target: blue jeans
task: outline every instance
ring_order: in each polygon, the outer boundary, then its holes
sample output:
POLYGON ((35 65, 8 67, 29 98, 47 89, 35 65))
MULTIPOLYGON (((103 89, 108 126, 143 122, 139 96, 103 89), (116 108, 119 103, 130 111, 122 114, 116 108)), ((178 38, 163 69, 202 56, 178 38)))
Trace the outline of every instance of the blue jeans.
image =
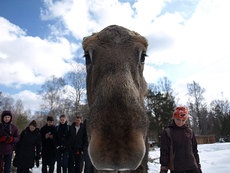
POLYGON ((2 173, 3 168, 2 167, 4 161, 4 173, 10 173, 11 172, 11 168, 12 154, 4 155, 0 154, 0 158, 1 162, 0 167, 0 173, 2 173))

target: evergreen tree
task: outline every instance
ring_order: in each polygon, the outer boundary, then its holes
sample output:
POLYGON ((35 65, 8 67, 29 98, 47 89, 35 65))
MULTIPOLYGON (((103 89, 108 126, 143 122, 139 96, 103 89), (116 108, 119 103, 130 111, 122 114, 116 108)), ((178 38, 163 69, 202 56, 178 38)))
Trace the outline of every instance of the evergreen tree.
POLYGON ((164 77, 164 81, 162 84, 162 79, 158 84, 160 85, 155 85, 152 90, 150 88, 148 91, 147 98, 146 96, 147 109, 147 113, 149 117, 150 123, 149 129, 150 133, 150 136, 155 134, 155 140, 160 141, 159 139, 163 130, 168 124, 170 121, 172 117, 173 111, 175 107, 175 104, 174 97, 172 94, 172 90, 170 86, 170 82, 165 78, 164 77), (167 90, 165 90, 166 87, 162 87, 163 84, 168 85, 167 86, 167 90))

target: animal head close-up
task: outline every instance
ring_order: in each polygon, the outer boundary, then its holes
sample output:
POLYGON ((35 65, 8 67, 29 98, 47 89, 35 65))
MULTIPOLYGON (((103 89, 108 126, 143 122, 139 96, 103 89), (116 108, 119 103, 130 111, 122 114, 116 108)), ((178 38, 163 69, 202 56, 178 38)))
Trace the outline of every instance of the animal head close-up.
POLYGON ((148 43, 146 39, 136 32, 117 25, 111 25, 96 33, 84 38, 82 43, 86 65, 87 76, 86 80, 87 92, 87 96, 89 108, 89 114, 87 122, 87 128, 89 136, 89 145, 88 149, 90 158, 95 168, 100 171, 122 171, 142 169, 144 160, 147 154, 147 148, 146 144, 148 124, 148 120, 144 104, 144 98, 147 91, 147 85, 143 75, 144 65, 148 43))

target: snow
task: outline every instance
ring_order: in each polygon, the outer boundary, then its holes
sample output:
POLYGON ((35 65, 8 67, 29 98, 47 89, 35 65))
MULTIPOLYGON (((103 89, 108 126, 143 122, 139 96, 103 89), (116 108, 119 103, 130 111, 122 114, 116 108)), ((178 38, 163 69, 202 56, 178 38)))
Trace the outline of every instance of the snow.
MULTIPOLYGON (((229 173, 230 167, 230 143, 216 143, 212 144, 206 144, 198 145, 198 148, 202 170, 203 173, 218 173, 216 172, 223 173, 229 173)), ((149 169, 148 173, 159 173, 160 169, 159 159, 160 153, 160 149, 158 148, 154 148, 156 149, 149 151, 149 156, 150 160, 148 164, 149 169)), ((33 168, 33 173, 41 173, 41 166, 38 168, 33 168)))

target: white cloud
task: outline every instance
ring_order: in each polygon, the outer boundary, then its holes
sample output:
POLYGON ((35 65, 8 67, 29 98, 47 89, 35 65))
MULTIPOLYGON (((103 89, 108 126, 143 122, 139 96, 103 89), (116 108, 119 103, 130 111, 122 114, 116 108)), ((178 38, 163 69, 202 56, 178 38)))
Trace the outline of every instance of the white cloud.
POLYGON ((214 0, 200 0, 197 6, 192 6, 188 11, 184 10, 179 10, 179 6, 169 6, 178 1, 174 0, 157 1, 143 0, 133 1, 133 4, 128 3, 122 3, 117 0, 74 0, 64 1, 45 0, 45 6, 42 11, 42 20, 52 21, 52 34, 58 38, 56 40, 44 39, 29 36, 19 27, 0 17, 0 22, 1 26, 0 31, 1 35, 0 40, 0 67, 3 75, 0 76, 0 84, 13 84, 17 83, 22 84, 42 83, 45 79, 51 75, 61 76, 72 68, 69 64, 76 50, 80 49, 80 43, 73 44, 63 37, 70 33, 79 41, 85 36, 91 35, 91 33, 99 31, 108 25, 115 24, 123 26, 136 31, 147 38, 149 43, 148 58, 146 58, 146 64, 144 74, 146 78, 147 82, 154 82, 158 79, 166 75, 169 80, 173 79, 172 83, 173 87, 182 101, 187 92, 186 84, 195 81, 206 89, 207 95, 210 99, 222 92, 230 98, 230 92, 228 91, 226 79, 228 79, 230 59, 230 49, 229 45, 230 36, 229 32, 230 26, 228 17, 230 12, 228 8, 230 4, 229 0, 212 1, 214 0))
POLYGON ((19 27, 11 23, 4 18, 2 17, 0 17, 0 21, 1 25, 0 30, 1 36, 0 43, 2 43, 6 41, 12 41, 18 37, 18 36, 22 36, 25 35, 25 32, 19 27))
POLYGON ((48 40, 35 37, 28 36, 18 27, 12 24, 8 21, 2 18, 1 17, 0 23, 5 27, 1 27, 1 33, 5 33, 3 37, 0 38, 0 65, 1 73, 5 75, 0 75, 0 83, 2 84, 9 85, 17 83, 17 85, 26 84, 41 84, 48 77, 52 75, 59 77, 66 73, 71 67, 68 62, 73 58, 73 54, 79 46, 71 43, 65 38, 59 38, 55 41, 48 40))
POLYGON ((159 78, 162 78, 166 76, 166 72, 160 69, 159 70, 153 67, 152 65, 146 64, 144 68, 143 76, 144 74, 145 80, 149 83, 156 83, 159 78))
POLYGON ((152 31, 152 26, 153 21, 160 12, 162 8, 168 0, 156 2, 158 1, 141 0, 137 1, 131 7, 130 3, 122 3, 117 0, 88 0, 58 1, 46 0, 46 7, 43 11, 43 16, 42 14, 44 20, 55 19, 62 21, 62 23, 76 38, 81 39, 86 36, 91 34, 92 32, 96 32, 100 30, 109 25, 115 24, 123 26, 135 30, 139 31, 148 33, 152 31))
MULTIPOLYGON (((205 96, 208 101, 219 98, 221 92, 223 92, 224 96, 230 97, 230 93, 227 87, 228 83, 225 81, 228 77, 229 72, 230 54, 230 42, 229 44, 230 36, 229 32, 230 28, 230 25, 228 21, 229 11, 227 8, 230 4, 230 1, 220 1, 202 0, 199 4, 191 19, 186 22, 185 27, 183 32, 180 36, 178 44, 175 50, 179 56, 184 59, 184 66, 187 67, 187 71, 190 71, 188 75, 181 78, 180 75, 175 83, 175 87, 179 86, 182 81, 190 82, 195 81, 199 83, 202 87, 206 89, 205 96)), ((182 90, 182 88, 178 87, 178 92, 182 90)), ((183 88, 187 89, 186 88, 185 84, 183 88)))
POLYGON ((25 110, 29 110, 33 111, 40 110, 40 106, 42 102, 41 101, 41 97, 33 92, 32 92, 28 90, 23 90, 25 91, 22 91, 16 94, 12 95, 12 98, 14 98, 14 100, 19 100, 19 99, 23 102, 24 108, 25 110))
MULTIPOLYGON (((169 6, 177 1, 155 1, 141 0, 135 1, 132 6, 128 3, 121 3, 116 0, 105 0, 101 1, 93 0, 86 1, 73 1, 71 7, 66 8, 66 3, 64 0, 65 13, 59 8, 61 2, 49 6, 51 10, 52 16, 61 17, 66 28, 72 32, 77 38, 81 38, 94 32, 98 31, 108 25, 113 24, 122 25, 136 31, 145 36, 149 42, 148 58, 146 58, 146 64, 144 75, 148 82, 153 82, 165 75, 173 78, 172 84, 176 92, 183 93, 182 100, 187 91, 186 84, 194 81, 199 82, 201 86, 205 88, 207 93, 211 93, 220 92, 225 89, 226 83, 221 78, 227 78, 228 72, 222 69, 228 69, 229 55, 230 26, 228 24, 229 9, 228 11, 229 1, 225 0, 218 1, 206 0, 199 1, 198 6, 193 6, 185 7, 181 10, 178 6, 171 7, 169 6), (171 71, 177 68, 184 71, 171 71), (167 68, 161 68, 167 63, 167 68), (166 11, 171 8, 170 12, 166 11), (170 65, 174 67, 170 69, 170 65), (164 8, 164 13, 161 12, 164 8)), ((230 94, 230 93, 224 92, 230 96, 230 94)))

